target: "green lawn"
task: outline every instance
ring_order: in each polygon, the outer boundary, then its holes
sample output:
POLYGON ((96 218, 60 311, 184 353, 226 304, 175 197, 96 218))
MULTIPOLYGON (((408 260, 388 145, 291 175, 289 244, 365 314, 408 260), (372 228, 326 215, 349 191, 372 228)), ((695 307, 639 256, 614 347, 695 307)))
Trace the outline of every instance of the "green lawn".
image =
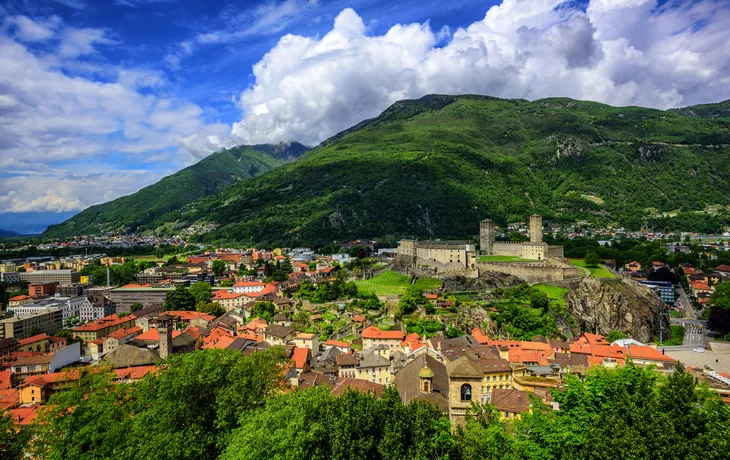
POLYGON ((529 259, 524 259, 520 257, 516 256, 507 256, 489 255, 487 256, 478 256, 478 260, 482 262, 535 262, 535 260, 529 259))
POLYGON ((532 288, 535 288, 542 292, 544 292, 547 296, 556 301, 561 305, 567 306, 567 303, 564 298, 565 293, 569 291, 569 289, 556 286, 549 285, 543 284, 537 284, 532 286, 532 288))
MULTIPOLYGON (((686 329, 682 326, 676 326, 672 325, 671 328, 672 334, 672 338, 668 340, 664 340, 661 345, 664 346, 675 346, 683 344, 683 337, 686 329)), ((656 337, 656 344, 659 345, 658 337, 656 337)))
MULTIPOLYGON (((368 280, 356 281, 359 290, 364 293, 374 293, 377 295, 401 295, 405 293, 410 284, 411 277, 388 270, 377 276, 368 280)), ((441 280, 425 278, 419 278, 415 285, 422 290, 431 290, 441 287, 441 280)))
POLYGON ((591 276, 595 278, 607 278, 609 279, 614 278, 618 278, 618 276, 612 273, 603 267, 602 266, 594 267, 587 267, 585 264, 583 259, 570 259, 570 263, 574 266, 584 268, 590 271, 591 276))

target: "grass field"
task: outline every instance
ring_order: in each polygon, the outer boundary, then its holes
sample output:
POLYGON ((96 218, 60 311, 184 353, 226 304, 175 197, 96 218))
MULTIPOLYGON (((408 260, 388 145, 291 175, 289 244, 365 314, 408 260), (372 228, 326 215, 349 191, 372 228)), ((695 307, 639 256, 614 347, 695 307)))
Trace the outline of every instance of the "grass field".
POLYGON ((569 289, 550 285, 541 284, 537 284, 532 286, 532 288, 535 288, 546 294, 547 296, 556 301, 561 305, 567 306, 567 303, 564 298, 565 293, 569 291, 569 289))
MULTIPOLYGON (((374 293, 377 295, 401 295, 405 293, 410 284, 410 277, 388 270, 373 278, 361 281, 356 281, 359 290, 364 293, 374 293)), ((415 285, 422 290, 431 290, 441 287, 441 281, 435 279, 423 278, 419 278, 415 285)))
MULTIPOLYGON (((685 329, 683 326, 674 326, 674 324, 671 328, 672 334, 672 338, 668 340, 664 340, 662 343, 663 346, 675 346, 683 344, 683 340, 685 329)), ((655 344, 659 345, 659 341, 657 336, 655 344)))
POLYGON ((618 278, 618 276, 612 273, 603 267, 602 266, 594 267, 587 267, 585 264, 583 259, 570 259, 570 263, 574 266, 584 268, 590 271, 591 276, 595 278, 607 278, 609 279, 614 278, 618 278))
POLYGON ((516 256, 501 256, 493 255, 491 256, 479 256, 478 260, 484 262, 535 262, 535 260, 529 259, 524 259, 520 257, 516 256))

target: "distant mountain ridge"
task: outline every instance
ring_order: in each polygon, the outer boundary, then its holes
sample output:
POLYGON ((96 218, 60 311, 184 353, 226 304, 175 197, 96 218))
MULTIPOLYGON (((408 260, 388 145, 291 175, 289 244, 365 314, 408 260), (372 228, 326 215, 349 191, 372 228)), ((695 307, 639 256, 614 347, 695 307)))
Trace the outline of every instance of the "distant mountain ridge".
POLYGON ((93 234, 111 231, 124 231, 135 232, 155 229, 164 223, 157 220, 166 213, 168 217, 182 206, 196 200, 219 192, 225 187, 238 182, 250 179, 296 159, 309 149, 303 145, 295 142, 290 144, 241 146, 216 152, 188 167, 132 194, 103 204, 92 206, 60 224, 52 225, 42 234, 46 237, 62 237, 83 234, 93 234))
POLYGON ((488 216, 503 225, 526 219, 531 213, 541 213, 548 221, 565 222, 585 221, 601 225, 672 230, 714 231, 730 220, 730 119, 724 117, 728 102, 667 111, 637 107, 614 107, 599 103, 560 98, 527 101, 468 95, 461 96, 431 95, 419 99, 396 102, 377 117, 365 121, 326 140, 297 160, 251 181, 236 183, 219 193, 187 205, 166 220, 182 227, 196 222, 216 224, 217 229, 198 237, 202 241, 237 241, 278 245, 313 244, 359 237, 393 236, 434 237, 471 237, 477 233, 479 221, 488 216))
POLYGON ((2 229, 0 229, 0 238, 6 238, 20 235, 21 234, 13 231, 2 229))

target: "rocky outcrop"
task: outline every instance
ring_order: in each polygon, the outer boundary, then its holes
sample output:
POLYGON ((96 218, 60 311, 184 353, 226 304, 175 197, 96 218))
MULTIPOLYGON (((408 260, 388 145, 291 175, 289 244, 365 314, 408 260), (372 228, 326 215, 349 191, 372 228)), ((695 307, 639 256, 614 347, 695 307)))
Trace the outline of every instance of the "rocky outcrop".
POLYGON ((663 323, 665 338, 670 337, 671 333, 668 316, 662 314, 666 309, 666 305, 654 292, 635 282, 628 280, 583 278, 577 288, 567 293, 565 298, 568 304, 567 314, 573 317, 574 321, 558 322, 558 326, 565 337, 575 337, 581 330, 606 335, 613 330, 619 330, 636 340, 647 343, 659 334, 660 316, 663 323))
POLYGON ((507 274, 490 271, 481 272, 479 277, 475 278, 463 276, 449 276, 442 278, 443 282, 443 287, 448 291, 471 291, 488 290, 498 288, 509 288, 524 283, 522 279, 507 274))

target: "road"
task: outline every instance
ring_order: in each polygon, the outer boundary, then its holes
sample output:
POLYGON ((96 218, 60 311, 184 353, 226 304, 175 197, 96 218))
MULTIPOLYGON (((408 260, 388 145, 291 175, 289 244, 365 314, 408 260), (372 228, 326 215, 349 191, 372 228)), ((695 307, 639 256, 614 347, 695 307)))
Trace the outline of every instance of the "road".
POLYGON ((685 328, 685 332, 683 340, 683 345, 688 346, 693 346, 704 347, 704 340, 705 330, 703 326, 694 324, 687 324, 685 328))
POLYGON ((696 319, 697 317, 696 313, 693 308, 686 293, 680 284, 680 286, 678 286, 679 300, 682 307, 684 311, 684 317, 690 319, 696 319))

